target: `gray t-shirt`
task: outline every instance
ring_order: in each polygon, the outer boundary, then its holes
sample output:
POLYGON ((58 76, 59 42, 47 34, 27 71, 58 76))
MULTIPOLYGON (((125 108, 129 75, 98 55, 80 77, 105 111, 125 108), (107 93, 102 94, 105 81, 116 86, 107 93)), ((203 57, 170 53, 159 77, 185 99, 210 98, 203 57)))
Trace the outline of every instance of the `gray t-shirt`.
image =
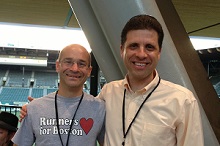
MULTIPOLYGON (((20 127, 16 133, 12 141, 19 146, 31 146, 35 142, 37 146, 60 146, 62 145, 58 134, 58 130, 56 125, 55 102, 55 92, 38 99, 33 100, 30 104, 27 105, 27 115, 22 122, 20 127)), ((97 140, 103 142, 104 140, 104 131, 105 111, 105 107, 104 102, 99 99, 95 98, 91 95, 84 93, 83 99, 76 114, 73 125, 71 131, 69 141, 69 146, 96 146, 97 140)), ((59 120, 60 130, 61 135, 64 146, 66 144, 68 133, 73 116, 75 112, 80 99, 80 97, 68 98, 62 97, 58 95, 57 100, 59 120)))

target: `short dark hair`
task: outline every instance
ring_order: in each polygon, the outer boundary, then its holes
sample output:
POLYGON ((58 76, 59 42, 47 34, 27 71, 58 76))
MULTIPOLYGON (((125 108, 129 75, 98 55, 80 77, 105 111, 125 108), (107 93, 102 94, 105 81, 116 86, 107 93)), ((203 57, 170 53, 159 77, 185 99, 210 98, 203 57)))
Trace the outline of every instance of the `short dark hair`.
POLYGON ((125 41, 126 41, 127 33, 132 30, 142 30, 146 29, 151 30, 151 29, 155 30, 158 34, 158 43, 160 48, 162 48, 162 44, 164 36, 163 30, 161 25, 157 20, 157 19, 152 16, 144 14, 140 14, 142 15, 137 15, 131 18, 126 24, 123 29, 121 33, 121 45, 124 45, 125 41))

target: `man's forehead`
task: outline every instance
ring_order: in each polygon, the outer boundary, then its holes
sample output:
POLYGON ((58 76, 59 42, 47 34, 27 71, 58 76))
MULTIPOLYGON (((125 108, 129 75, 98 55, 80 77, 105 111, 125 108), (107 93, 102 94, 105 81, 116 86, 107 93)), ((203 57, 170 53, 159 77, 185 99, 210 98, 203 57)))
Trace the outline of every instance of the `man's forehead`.
POLYGON ((90 55, 87 50, 83 47, 78 45, 71 45, 69 46, 68 46, 61 51, 59 57, 59 59, 60 61, 66 59, 75 61, 82 60, 80 61, 90 62, 90 55))
POLYGON ((86 52, 82 50, 70 49, 62 52, 61 53, 61 57, 64 58, 87 58, 88 55, 90 55, 86 52))

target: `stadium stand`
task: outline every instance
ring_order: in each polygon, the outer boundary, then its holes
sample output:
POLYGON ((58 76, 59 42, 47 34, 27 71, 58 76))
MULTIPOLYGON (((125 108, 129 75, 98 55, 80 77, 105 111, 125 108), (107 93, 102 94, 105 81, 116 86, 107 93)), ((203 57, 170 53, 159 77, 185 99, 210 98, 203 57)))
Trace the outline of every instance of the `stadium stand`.
POLYGON ((28 86, 28 80, 31 76, 32 71, 31 73, 31 71, 26 71, 24 72, 20 70, 9 70, 8 78, 8 82, 7 86, 8 85, 11 87, 15 86, 16 88, 16 86, 19 87, 19 86, 26 87, 28 86))
POLYGON ((55 72, 45 72, 35 71, 34 77, 36 81, 35 86, 38 87, 47 87, 52 88, 57 87, 58 74, 55 72))
POLYGON ((42 88, 33 88, 31 94, 32 97, 38 98, 44 96, 42 95, 46 95, 44 93, 44 89, 42 88))
POLYGON ((48 89, 47 90, 47 94, 51 93, 56 91, 58 89, 52 88, 48 89))
POLYGON ((6 84, 7 79, 6 75, 7 77, 7 72, 9 72, 5 69, 1 69, 0 72, 0 86, 2 86, 6 84))
POLYGON ((210 80, 212 82, 213 86, 215 89, 220 99, 220 76, 214 76, 216 77, 211 77, 210 80))
POLYGON ((40 69, 36 67, 25 69, 21 66, 20 67, 16 66, 4 66, 0 65, 0 82, 1 80, 0 89, 0 105, 20 105, 20 106, 28 102, 27 99, 28 96, 33 96, 31 97, 37 98, 41 97, 57 90, 58 84, 58 75, 55 71, 47 70, 39 71, 40 69), (34 81, 33 82, 32 86, 30 86, 32 81, 34 81), (5 80, 5 81, 3 85, 3 80, 5 80))
POLYGON ((29 96, 29 88, 24 88, 8 87, 3 87, 0 94, 0 100, 2 104, 6 104, 7 103, 11 105, 15 104, 13 103, 16 102, 28 102, 27 100, 27 96, 29 96))
POLYGON ((3 69, 1 69, 0 72, 0 77, 4 77, 6 73, 7 70, 3 69))

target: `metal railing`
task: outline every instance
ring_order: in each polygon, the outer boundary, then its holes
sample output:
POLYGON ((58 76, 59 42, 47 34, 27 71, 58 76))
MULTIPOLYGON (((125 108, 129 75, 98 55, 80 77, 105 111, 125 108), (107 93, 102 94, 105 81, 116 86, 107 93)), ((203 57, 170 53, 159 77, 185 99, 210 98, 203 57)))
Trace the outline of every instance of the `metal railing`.
POLYGON ((20 114, 21 106, 11 105, 6 105, 0 104, 0 111, 4 111, 14 114, 18 116, 20 114))

